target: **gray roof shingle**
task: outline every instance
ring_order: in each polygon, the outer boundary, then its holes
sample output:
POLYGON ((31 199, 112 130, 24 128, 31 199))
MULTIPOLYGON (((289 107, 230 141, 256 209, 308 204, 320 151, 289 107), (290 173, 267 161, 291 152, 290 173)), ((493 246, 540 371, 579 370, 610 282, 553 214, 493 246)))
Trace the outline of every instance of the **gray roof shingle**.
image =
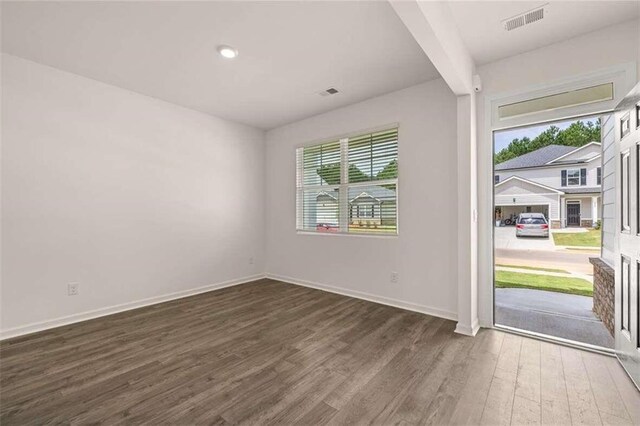
POLYGON ((576 149, 578 147, 558 145, 549 145, 534 151, 496 165, 494 170, 504 170, 525 168, 542 166, 551 161, 576 149))
MULTIPOLYGON (((349 202, 352 202, 355 198, 364 193, 381 201, 394 201, 396 198, 396 191, 377 185, 371 185, 369 186, 364 186, 350 187, 348 193, 349 202)), ((337 190, 321 191, 334 199, 338 200, 339 195, 337 190)))
POLYGON ((576 187, 572 188, 562 187, 563 188, 558 188, 559 190, 564 192, 567 194, 581 194, 594 193, 598 194, 602 191, 600 187, 576 187))

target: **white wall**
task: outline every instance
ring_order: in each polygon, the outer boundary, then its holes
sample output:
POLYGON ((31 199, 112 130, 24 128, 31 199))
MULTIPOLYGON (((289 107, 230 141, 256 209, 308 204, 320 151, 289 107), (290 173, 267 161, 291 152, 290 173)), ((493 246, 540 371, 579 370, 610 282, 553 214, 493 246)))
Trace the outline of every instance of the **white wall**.
POLYGON ((477 71, 482 80, 483 90, 477 98, 478 140, 479 234, 479 298, 480 302, 479 315, 482 325, 489 326, 492 321, 492 277, 491 268, 493 208, 491 204, 492 176, 492 142, 485 121, 485 101, 487 97, 529 90, 561 80, 622 64, 635 63, 640 72, 639 51, 639 21, 631 21, 626 23, 610 27, 535 50, 481 66, 477 71))
POLYGON ((264 133, 260 131, 8 55, 2 55, 2 275, 1 328, 4 336, 88 317, 176 293, 183 294, 204 286, 240 280, 263 272, 264 230, 264 133), (66 295, 68 282, 80 282, 80 295, 71 297, 66 295))
POLYGON ((439 79, 317 116, 267 132, 266 174, 267 192, 267 273, 285 280, 328 287, 347 293, 453 318, 457 312, 456 237, 457 174, 456 169, 456 99, 443 80, 439 79), (296 233, 295 208, 295 149, 296 145, 398 122, 399 128, 399 237, 377 237, 322 235, 300 235, 296 233), (399 273, 399 283, 390 283, 391 270, 399 273))
MULTIPOLYGON (((622 63, 631 62, 638 62, 638 41, 639 21, 636 20, 606 28, 545 47, 480 66, 477 70, 482 79, 483 89, 481 93, 481 98, 491 94, 506 92, 541 84, 550 83, 556 80, 573 76, 622 63)), ((479 102, 479 106, 483 106, 483 102, 479 102)))

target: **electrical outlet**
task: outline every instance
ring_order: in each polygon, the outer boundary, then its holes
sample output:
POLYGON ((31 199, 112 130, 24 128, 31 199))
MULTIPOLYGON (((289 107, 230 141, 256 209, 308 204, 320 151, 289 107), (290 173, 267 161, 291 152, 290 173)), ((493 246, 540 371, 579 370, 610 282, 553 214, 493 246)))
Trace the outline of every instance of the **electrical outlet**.
POLYGON ((398 272, 391 272, 390 277, 391 284, 392 283, 397 283, 399 280, 399 276, 398 272))
POLYGON ((68 286, 68 296, 75 296, 79 294, 79 283, 69 283, 68 286))

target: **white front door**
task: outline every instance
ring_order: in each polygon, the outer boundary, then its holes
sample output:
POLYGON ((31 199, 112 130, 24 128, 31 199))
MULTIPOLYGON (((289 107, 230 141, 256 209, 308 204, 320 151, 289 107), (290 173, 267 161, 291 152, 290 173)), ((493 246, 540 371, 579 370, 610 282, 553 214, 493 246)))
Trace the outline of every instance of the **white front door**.
POLYGON ((639 315, 640 303, 640 203, 639 198, 640 168, 640 85, 639 83, 615 110, 616 142, 619 146, 619 157, 616 172, 617 215, 616 222, 619 251, 616 262, 615 279, 616 283, 615 324, 615 339, 617 356, 635 383, 640 387, 640 319, 639 315))

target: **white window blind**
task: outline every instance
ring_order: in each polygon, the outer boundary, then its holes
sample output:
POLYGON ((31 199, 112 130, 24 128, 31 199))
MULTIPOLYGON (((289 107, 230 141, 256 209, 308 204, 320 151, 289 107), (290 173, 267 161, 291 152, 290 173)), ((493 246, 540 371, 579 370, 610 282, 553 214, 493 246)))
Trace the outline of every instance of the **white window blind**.
POLYGON ((398 137, 398 128, 338 140, 297 149, 297 229, 303 231, 327 233, 390 234, 397 234, 398 137))

